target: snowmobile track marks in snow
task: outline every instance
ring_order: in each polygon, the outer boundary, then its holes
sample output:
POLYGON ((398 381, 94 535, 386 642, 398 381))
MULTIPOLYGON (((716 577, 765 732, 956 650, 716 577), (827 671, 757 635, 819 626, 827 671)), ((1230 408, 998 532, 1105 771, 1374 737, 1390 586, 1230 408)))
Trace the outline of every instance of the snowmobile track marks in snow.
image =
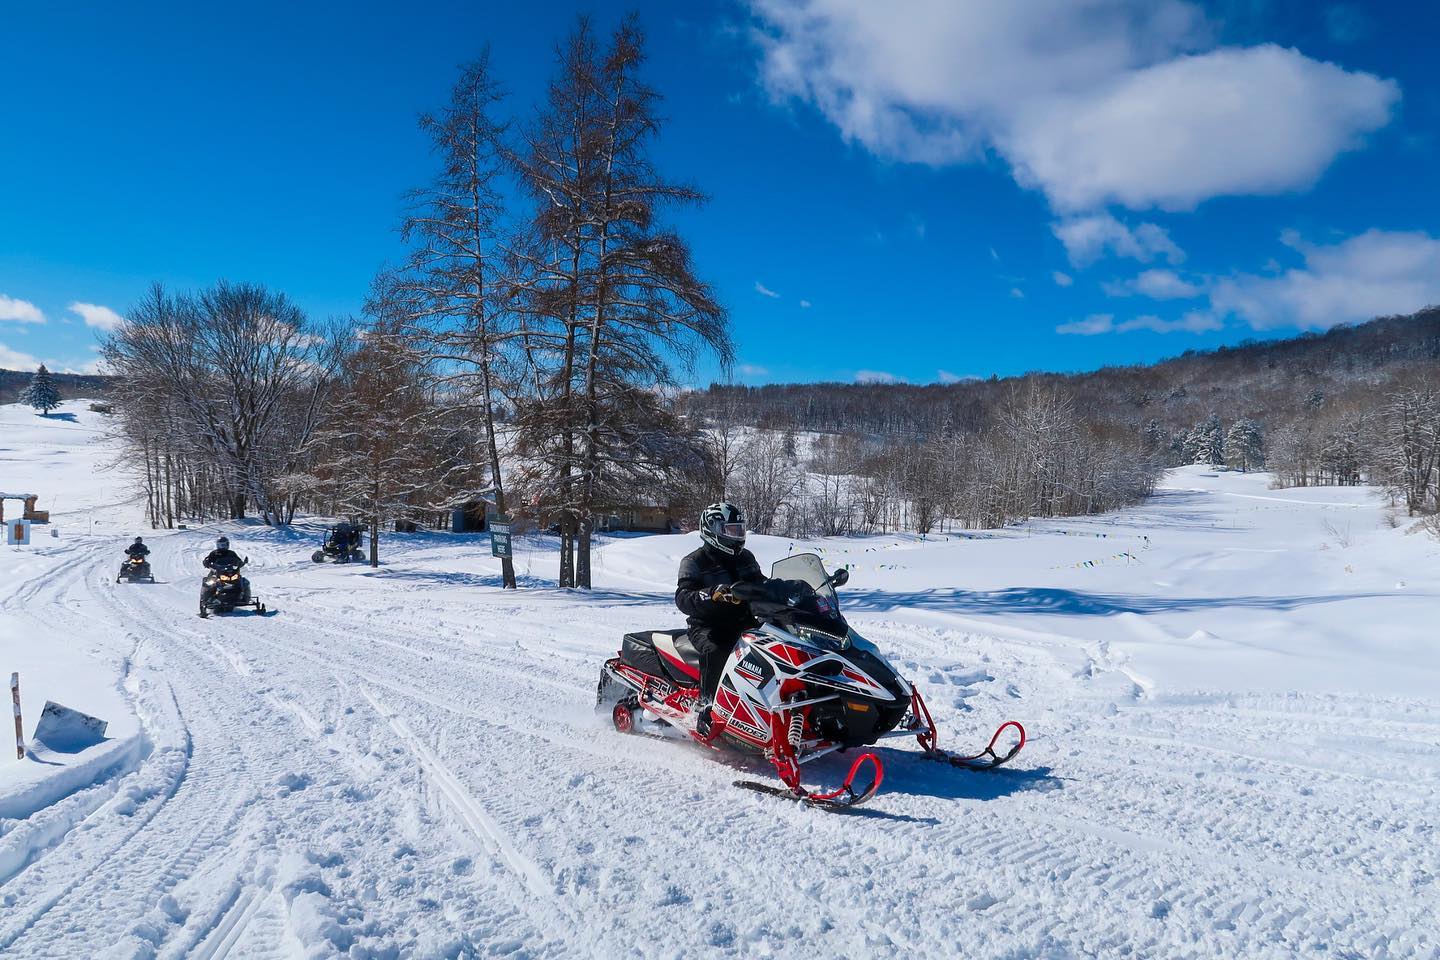
POLYGON ((404 720, 382 706, 366 686, 361 685, 358 689, 375 711, 408 746, 428 779, 456 810, 471 833, 536 896, 547 899, 555 899, 554 887, 537 864, 515 848, 506 838, 481 805, 441 761, 410 729, 404 720))

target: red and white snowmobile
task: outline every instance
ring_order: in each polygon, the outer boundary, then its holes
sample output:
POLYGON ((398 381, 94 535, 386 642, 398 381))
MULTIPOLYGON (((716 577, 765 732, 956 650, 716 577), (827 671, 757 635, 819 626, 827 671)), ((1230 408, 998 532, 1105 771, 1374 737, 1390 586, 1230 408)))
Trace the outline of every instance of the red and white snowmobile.
POLYGON ((610 709, 616 730, 637 733, 648 720, 713 748, 726 747, 765 756, 773 765, 784 787, 737 780, 736 786, 794 798, 819 807, 842 808, 864 803, 878 791, 884 775, 880 758, 867 750, 854 759, 843 784, 834 790, 813 793, 801 785, 800 765, 830 753, 866 747, 886 738, 916 737, 924 757, 970 769, 990 769, 1011 760, 1025 744, 1025 731, 1017 721, 1007 721, 996 730, 984 752, 962 756, 939 749, 937 729, 919 692, 897 672, 873 645, 853 630, 841 614, 835 589, 849 580, 845 568, 828 575, 819 556, 804 553, 774 563, 768 583, 737 585, 733 601, 747 604, 758 624, 743 634, 726 664, 717 692, 708 737, 695 730, 700 658, 683 629, 626 633, 619 654, 603 665, 597 692, 597 709, 610 709), (869 783, 856 787, 855 778, 868 766, 869 783), (996 750, 1007 730, 1012 731, 1003 754, 996 750))

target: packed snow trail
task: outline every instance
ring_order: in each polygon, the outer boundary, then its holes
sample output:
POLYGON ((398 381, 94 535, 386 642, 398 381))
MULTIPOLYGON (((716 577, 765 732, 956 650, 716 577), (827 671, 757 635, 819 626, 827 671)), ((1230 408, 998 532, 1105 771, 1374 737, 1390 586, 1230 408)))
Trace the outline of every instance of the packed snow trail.
MULTIPOLYGON (((1191 636, 1174 627, 1191 604, 1115 602, 1116 588, 1086 589, 1095 570, 1054 575, 1065 589, 1129 608, 1093 615, 1068 598, 1055 609, 992 611, 974 598, 913 603, 989 575, 984 558, 1012 551, 1038 570, 1112 549, 1076 537, 1062 536, 926 543, 898 537, 823 541, 832 556, 903 558, 909 571, 854 571, 852 622, 922 686, 949 748, 969 749, 1004 717, 1022 719, 1034 738, 1011 770, 970 774, 923 761, 912 744, 884 747, 885 787, 869 808, 840 817, 737 791, 729 782, 765 771, 687 746, 618 735, 591 710, 597 668, 626 630, 677 623, 666 581, 686 538, 615 539, 598 551, 604 588, 589 596, 543 586, 537 561, 524 590, 502 593, 483 538, 389 537, 384 568, 312 565, 315 531, 224 524, 270 614, 197 618, 199 563, 216 530, 147 535, 158 585, 113 583, 124 533, 43 540, 0 596, 5 635, 59 647, 81 643, 113 677, 139 721, 135 761, 19 819, 1 820, 0 941, 5 957, 525 956, 529 957, 912 956, 1436 956, 1440 700, 1381 694, 1349 682, 1285 691, 1279 679, 1184 689, 1168 673, 1195 653, 1231 656, 1229 623, 1291 617, 1281 607, 1194 609, 1191 636)), ((1229 501, 1220 489, 1117 518, 1155 537, 1146 576, 1165 580, 1224 556, 1184 517, 1229 501)), ((1332 622, 1352 603, 1382 602, 1394 618, 1437 617, 1434 577, 1409 581, 1404 596, 1367 600, 1362 589, 1327 599, 1332 622)), ((1253 531, 1244 543, 1307 562, 1288 527, 1253 531)), ((808 776, 834 783, 848 761, 820 760, 808 776)), ((765 562, 789 550, 789 542, 756 540, 765 562)), ((1298 594, 1254 579, 1250 593, 1298 594)), ((1343 656, 1342 646, 1311 649, 1321 661, 1343 656)), ((1332 665, 1338 674, 1364 665, 1359 657, 1332 665)), ((1274 646, 1236 656, 1284 657, 1274 646)))

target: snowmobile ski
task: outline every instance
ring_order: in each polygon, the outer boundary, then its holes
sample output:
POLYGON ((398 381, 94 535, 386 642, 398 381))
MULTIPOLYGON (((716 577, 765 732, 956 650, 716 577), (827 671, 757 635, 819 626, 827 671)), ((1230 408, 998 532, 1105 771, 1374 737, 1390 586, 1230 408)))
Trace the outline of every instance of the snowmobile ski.
POLYGON ((781 785, 744 780, 733 781, 734 786, 753 792, 799 802, 809 806, 834 812, 860 806, 872 798, 878 791, 883 779, 883 766, 878 757, 871 753, 867 752, 857 757, 840 788, 826 792, 812 792, 798 786, 793 788, 781 785), (861 767, 868 762, 874 774, 869 784, 858 790, 854 788, 854 780, 861 767))
POLYGON ((1026 744, 1027 737, 1024 727, 1017 721, 1009 720, 997 727, 984 749, 974 755, 961 755, 938 748, 936 729, 923 700, 916 695, 914 702, 922 713, 929 729, 917 733, 917 739, 922 749, 922 756, 926 759, 947 764, 958 768, 982 771, 998 768, 1016 756, 1026 744), (1017 740, 1002 754, 997 752, 996 747, 1005 731, 1013 727, 1017 740))

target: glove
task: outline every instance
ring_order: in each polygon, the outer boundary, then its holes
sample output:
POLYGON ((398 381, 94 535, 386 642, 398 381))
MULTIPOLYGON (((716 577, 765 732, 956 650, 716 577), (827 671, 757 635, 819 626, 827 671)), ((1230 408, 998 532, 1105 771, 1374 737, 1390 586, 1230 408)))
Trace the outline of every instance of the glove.
POLYGON ((716 603, 725 603, 738 604, 742 602, 740 599, 733 595, 732 591, 734 584, 729 585, 721 585, 716 587, 711 595, 710 599, 716 603))

